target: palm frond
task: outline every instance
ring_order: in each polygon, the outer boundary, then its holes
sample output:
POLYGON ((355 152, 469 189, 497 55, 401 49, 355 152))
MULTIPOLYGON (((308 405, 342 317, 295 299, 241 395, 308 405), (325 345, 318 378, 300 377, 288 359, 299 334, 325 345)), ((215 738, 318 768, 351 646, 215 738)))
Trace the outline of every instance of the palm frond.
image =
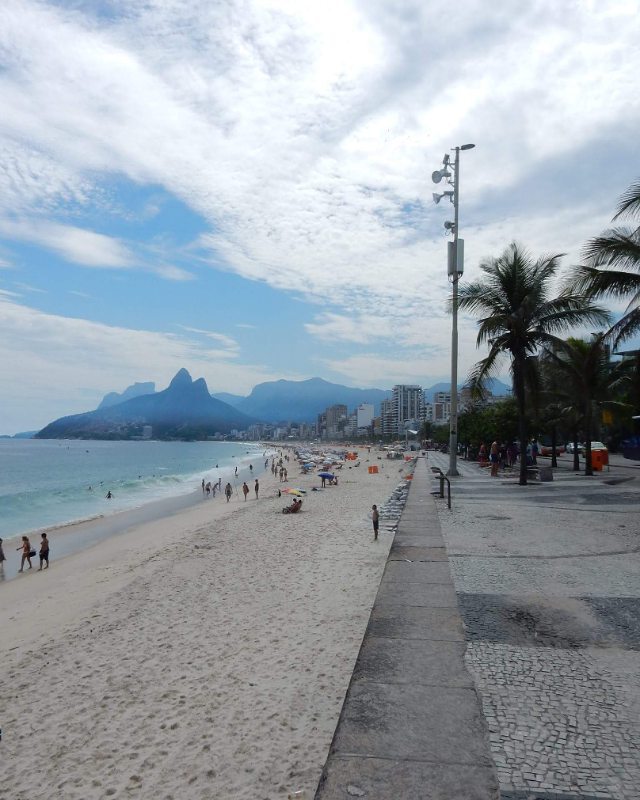
POLYGON ((619 228, 608 231, 604 234, 591 240, 584 248, 584 253, 589 265, 594 267, 609 266, 619 270, 640 271, 640 239, 637 231, 619 228))
POLYGON ((640 291, 640 274, 612 269, 600 269, 590 266, 582 265, 575 268, 572 277, 572 281, 568 290, 578 295, 582 294, 588 297, 610 296, 616 298, 624 298, 631 292, 640 291))
POLYGON ((640 179, 633 184, 629 188, 621 197, 618 205, 616 214, 613 218, 614 221, 622 216, 629 215, 634 216, 640 214, 640 179))

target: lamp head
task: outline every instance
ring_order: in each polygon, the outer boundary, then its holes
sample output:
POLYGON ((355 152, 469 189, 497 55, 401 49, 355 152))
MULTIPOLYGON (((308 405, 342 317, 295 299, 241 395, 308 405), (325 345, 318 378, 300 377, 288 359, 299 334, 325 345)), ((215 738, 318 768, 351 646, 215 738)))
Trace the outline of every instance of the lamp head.
POLYGON ((474 148, 475 146, 475 144, 465 144, 460 147, 460 150, 469 150, 474 148))

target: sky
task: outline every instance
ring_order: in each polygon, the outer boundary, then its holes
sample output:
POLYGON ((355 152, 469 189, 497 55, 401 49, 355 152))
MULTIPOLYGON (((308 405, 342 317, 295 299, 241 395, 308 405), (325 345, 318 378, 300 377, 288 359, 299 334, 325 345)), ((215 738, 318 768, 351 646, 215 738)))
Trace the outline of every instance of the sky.
MULTIPOLYGON (((0 434, 40 428, 58 416, 94 409, 108 391, 121 391, 136 381, 153 381, 162 390, 181 366, 207 381, 210 391, 246 394, 260 381, 320 377, 349 386, 387 388, 398 382, 431 385, 450 376, 451 342, 444 222, 454 217, 450 202, 433 203, 431 174, 455 145, 476 144, 460 155, 460 236, 465 239, 465 280, 478 276, 481 259, 498 255, 515 239, 534 255, 565 253, 564 270, 579 262, 585 242, 608 227, 620 196, 640 174, 639 16, 637 2, 624 0, 496 0, 322 0, 2 0, 0 18, 0 434)), ((477 359, 475 319, 459 318, 459 374, 462 380, 477 359)))

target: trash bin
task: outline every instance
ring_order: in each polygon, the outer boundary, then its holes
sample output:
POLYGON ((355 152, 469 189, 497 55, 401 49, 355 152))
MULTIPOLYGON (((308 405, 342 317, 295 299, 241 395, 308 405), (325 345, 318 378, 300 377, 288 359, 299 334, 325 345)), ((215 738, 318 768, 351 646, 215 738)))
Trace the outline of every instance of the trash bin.
POLYGON ((549 466, 539 466, 539 478, 540 482, 548 482, 553 481, 553 469, 549 466))
POLYGON ((593 470, 598 471, 602 471, 605 462, 604 458, 605 454, 605 451, 599 450, 595 450, 591 452, 591 463, 593 470))

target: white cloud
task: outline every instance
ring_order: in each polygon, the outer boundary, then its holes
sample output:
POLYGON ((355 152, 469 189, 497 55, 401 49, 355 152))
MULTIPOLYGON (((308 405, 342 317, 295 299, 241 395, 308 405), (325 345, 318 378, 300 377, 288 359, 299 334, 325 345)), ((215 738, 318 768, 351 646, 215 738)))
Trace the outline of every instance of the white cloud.
POLYGON ((202 329, 184 326, 179 326, 187 332, 199 334, 214 342, 217 346, 216 353, 219 357, 223 355, 236 357, 239 353, 240 349, 238 342, 228 335, 202 329))
MULTIPOLYGON (((398 345, 398 360, 381 361, 373 355, 342 363, 345 370, 392 369, 395 380, 445 372, 451 324, 443 308, 448 292, 442 224, 451 209, 432 205, 430 174, 453 145, 473 140, 477 149, 463 154, 461 173, 461 229, 466 240, 467 276, 474 277, 480 257, 498 254, 514 238, 537 253, 568 252, 567 264, 578 259, 581 243, 605 226, 617 196, 631 182, 640 112, 636 95, 640 62, 638 10, 631 2, 557 4, 547 0, 512 6, 469 0, 460 3, 374 0, 329 0, 321 5, 290 0, 252 0, 113 3, 109 18, 92 14, 92 3, 63 5, 29 0, 5 0, 0 9, 0 44, 4 61, 0 81, 0 107, 12 109, 0 119, 0 216, 18 220, 4 234, 48 246, 73 263, 89 267, 150 270, 166 280, 185 281, 194 277, 165 254, 153 259, 147 246, 60 222, 85 209, 109 205, 101 190, 106 178, 161 188, 203 216, 211 228, 195 242, 210 252, 213 264, 328 307, 305 326, 314 337, 369 346, 380 336, 398 345), (414 350, 430 362, 425 372, 416 373, 414 350)), ((467 368, 475 359, 475 325, 461 319, 461 361, 467 368)), ((154 216, 159 206, 151 201, 142 216, 154 216)))
POLYGON ((133 257, 127 247, 113 237, 72 226, 40 221, 13 220, 15 221, 0 220, 0 232, 13 239, 36 242, 56 252, 71 262, 87 267, 130 268, 133 264, 133 257))
MULTIPOLYGON (((437 265, 428 256, 437 241, 429 231, 443 219, 431 206, 429 174, 446 148, 471 137, 479 148, 464 161, 464 198, 470 208, 488 200, 497 187, 516 191, 519 181, 550 159, 561 159, 588 145, 622 121, 630 125, 631 99, 640 60, 635 44, 634 17, 623 3, 597 7, 573 4, 570 25, 565 10, 547 2, 532 3, 518 14, 470 1, 450 9, 448 4, 331 3, 321 11, 293 2, 247 2, 242 7, 195 2, 188 9, 170 4, 131 4, 108 24, 42 4, 8 0, 2 13, 8 70, 0 88, 3 106, 15 109, 3 128, 30 145, 13 156, 15 181, 23 194, 83 197, 96 174, 121 172, 138 182, 160 183, 207 217, 217 230, 203 239, 239 274, 345 305, 361 294, 360 312, 375 298, 380 316, 387 312, 390 283, 397 298, 433 291, 437 265), (406 204, 425 202, 416 242, 406 224, 406 204), (459 35, 442 43, 441 24, 446 10, 459 35), (44 160, 60 167, 43 169, 46 192, 37 178, 44 160), (35 170, 24 166, 39 157, 35 170)), ((129 262, 128 254, 108 243, 76 234, 58 243, 72 259, 118 266, 129 262)), ((540 215, 538 207, 516 235, 523 240, 540 215)), ((571 226, 565 230, 566 248, 577 242, 571 226)))
POLYGON ((313 323, 306 323, 305 328, 311 335, 323 341, 342 341, 366 344, 377 338, 388 338, 394 333, 389 320, 383 319, 374 319, 370 316, 347 316, 326 312, 317 316, 313 323))

